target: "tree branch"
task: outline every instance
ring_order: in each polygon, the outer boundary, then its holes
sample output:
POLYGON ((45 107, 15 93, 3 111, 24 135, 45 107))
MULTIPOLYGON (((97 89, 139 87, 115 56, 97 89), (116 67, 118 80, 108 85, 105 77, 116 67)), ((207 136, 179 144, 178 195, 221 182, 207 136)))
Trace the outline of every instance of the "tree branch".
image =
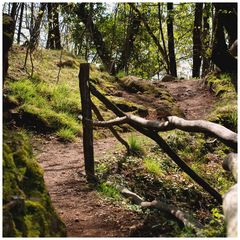
MULTIPOLYGON (((203 179, 198 175, 180 158, 170 147, 155 131, 147 129, 133 122, 128 123, 138 131, 144 135, 150 138, 155 141, 172 160, 186 173, 198 184, 211 195, 220 203, 222 203, 222 196, 214 189, 203 179)), ((89 83, 91 93, 95 96, 109 109, 115 113, 118 117, 121 117, 128 116, 123 112, 108 99, 102 94, 90 83, 90 85, 89 83)))
POLYGON ((188 132, 195 132, 206 133, 216 137, 220 140, 225 144, 237 151, 237 133, 230 130, 225 127, 218 124, 203 120, 186 120, 182 118, 175 116, 168 116, 165 121, 147 120, 138 116, 127 114, 123 117, 118 117, 114 119, 106 121, 94 121, 93 124, 99 127, 107 127, 115 125, 119 125, 125 123, 135 123, 145 128, 158 131, 167 131, 175 129, 179 129, 188 132))
POLYGON ((150 202, 144 201, 140 196, 133 192, 132 192, 126 188, 121 188, 123 189, 119 189, 124 196, 131 199, 131 201, 140 206, 143 208, 156 208, 171 215, 179 220, 186 226, 196 230, 196 229, 203 228, 203 227, 201 224, 194 221, 193 221, 189 215, 178 209, 173 206, 167 204, 158 200, 154 200, 150 202))

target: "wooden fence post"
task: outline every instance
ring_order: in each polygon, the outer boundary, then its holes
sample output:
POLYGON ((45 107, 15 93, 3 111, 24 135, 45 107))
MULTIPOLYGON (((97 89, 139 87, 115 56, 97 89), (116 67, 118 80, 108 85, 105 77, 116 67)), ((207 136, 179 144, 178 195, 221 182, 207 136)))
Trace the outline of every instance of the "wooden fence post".
POLYGON ((79 84, 81 99, 82 112, 83 122, 82 120, 83 128, 83 145, 84 155, 85 169, 86 175, 88 180, 92 180, 95 179, 94 174, 94 162, 93 141, 93 133, 92 118, 91 103, 89 85, 89 72, 90 64, 88 63, 84 63, 80 64, 79 80, 79 84))

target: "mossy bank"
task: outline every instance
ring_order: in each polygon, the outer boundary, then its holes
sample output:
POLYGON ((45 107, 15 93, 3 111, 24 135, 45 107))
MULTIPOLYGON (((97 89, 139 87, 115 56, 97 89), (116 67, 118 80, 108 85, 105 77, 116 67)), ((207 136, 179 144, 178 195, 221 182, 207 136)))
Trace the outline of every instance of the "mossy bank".
POLYGON ((64 224, 58 216, 53 207, 48 193, 45 186, 43 176, 43 172, 34 158, 27 136, 24 132, 15 130, 10 130, 5 127, 3 131, 3 138, 4 142, 3 147, 3 237, 62 237, 66 236, 66 229, 64 224))

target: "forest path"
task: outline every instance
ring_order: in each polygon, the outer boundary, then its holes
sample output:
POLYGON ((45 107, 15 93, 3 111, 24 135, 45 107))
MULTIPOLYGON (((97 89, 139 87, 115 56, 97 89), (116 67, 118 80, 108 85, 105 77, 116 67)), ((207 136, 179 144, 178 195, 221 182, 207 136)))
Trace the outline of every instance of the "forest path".
MULTIPOLYGON (((37 137, 32 140, 34 149, 38 160, 44 170, 44 178, 54 206, 59 215, 67 226, 68 237, 122 237, 137 236, 136 229, 143 229, 138 234, 142 235, 146 228, 146 223, 143 216, 123 208, 101 198, 98 194, 95 188, 90 186, 86 181, 84 175, 84 159, 82 143, 81 139, 74 143, 62 143, 53 137, 37 137)), ((160 82, 159 85, 164 85, 175 98, 179 106, 185 114, 187 119, 201 119, 205 118, 207 113, 210 111, 215 99, 202 84, 200 80, 182 80, 180 81, 168 82, 164 83, 160 82)), ((115 138, 106 138, 94 142, 94 151, 96 158, 105 156, 111 152, 114 154, 116 143, 115 138)), ((133 93, 132 98, 135 98, 133 93)))
MULTIPOLYGON (((53 205, 61 218, 66 225, 68 237, 125 237, 130 236, 136 225, 139 225, 141 217, 137 214, 122 208, 100 198, 95 188, 87 183, 84 174, 84 161, 82 141, 81 139, 74 143, 62 143, 58 141, 53 137, 48 139, 40 137, 34 139, 32 144, 37 154, 38 161, 44 170, 44 179, 51 197, 53 205)), ((114 150, 114 146, 117 141, 113 138, 108 138, 94 141, 94 152, 96 157, 95 161, 97 161, 97 156, 101 157, 114 150)))
POLYGON ((216 101, 216 97, 210 93, 206 86, 204 85, 203 80, 197 80, 178 80, 170 82, 161 82, 160 84, 165 86, 173 97, 176 99, 178 107, 182 110, 184 114, 186 119, 192 120, 201 119, 205 119, 211 111, 213 106, 216 101))

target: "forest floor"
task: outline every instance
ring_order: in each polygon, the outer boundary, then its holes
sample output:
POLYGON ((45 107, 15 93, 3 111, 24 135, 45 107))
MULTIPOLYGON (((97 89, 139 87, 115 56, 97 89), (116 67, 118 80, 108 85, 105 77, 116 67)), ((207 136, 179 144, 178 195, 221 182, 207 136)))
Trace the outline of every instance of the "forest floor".
MULTIPOLYGON (((39 136, 33 138, 33 146, 39 162, 44 170, 44 178, 54 206, 56 210, 66 225, 68 237, 123 237, 136 236, 136 229, 140 227, 144 231, 145 220, 143 216, 135 212, 122 208, 113 202, 101 198, 94 186, 88 184, 84 175, 84 160, 82 144, 82 140, 80 139, 73 143, 61 143, 54 137, 39 136)), ((176 100, 178 105, 184 113, 186 119, 203 119, 210 111, 216 100, 202 83, 202 80, 179 80, 179 81, 160 83, 166 87, 176 100)), ((94 153, 96 158, 101 157, 109 153, 116 154, 118 150, 114 148, 116 141, 114 138, 105 138, 94 142, 94 153)), ((132 94, 130 98, 134 98, 136 94, 132 94)))

